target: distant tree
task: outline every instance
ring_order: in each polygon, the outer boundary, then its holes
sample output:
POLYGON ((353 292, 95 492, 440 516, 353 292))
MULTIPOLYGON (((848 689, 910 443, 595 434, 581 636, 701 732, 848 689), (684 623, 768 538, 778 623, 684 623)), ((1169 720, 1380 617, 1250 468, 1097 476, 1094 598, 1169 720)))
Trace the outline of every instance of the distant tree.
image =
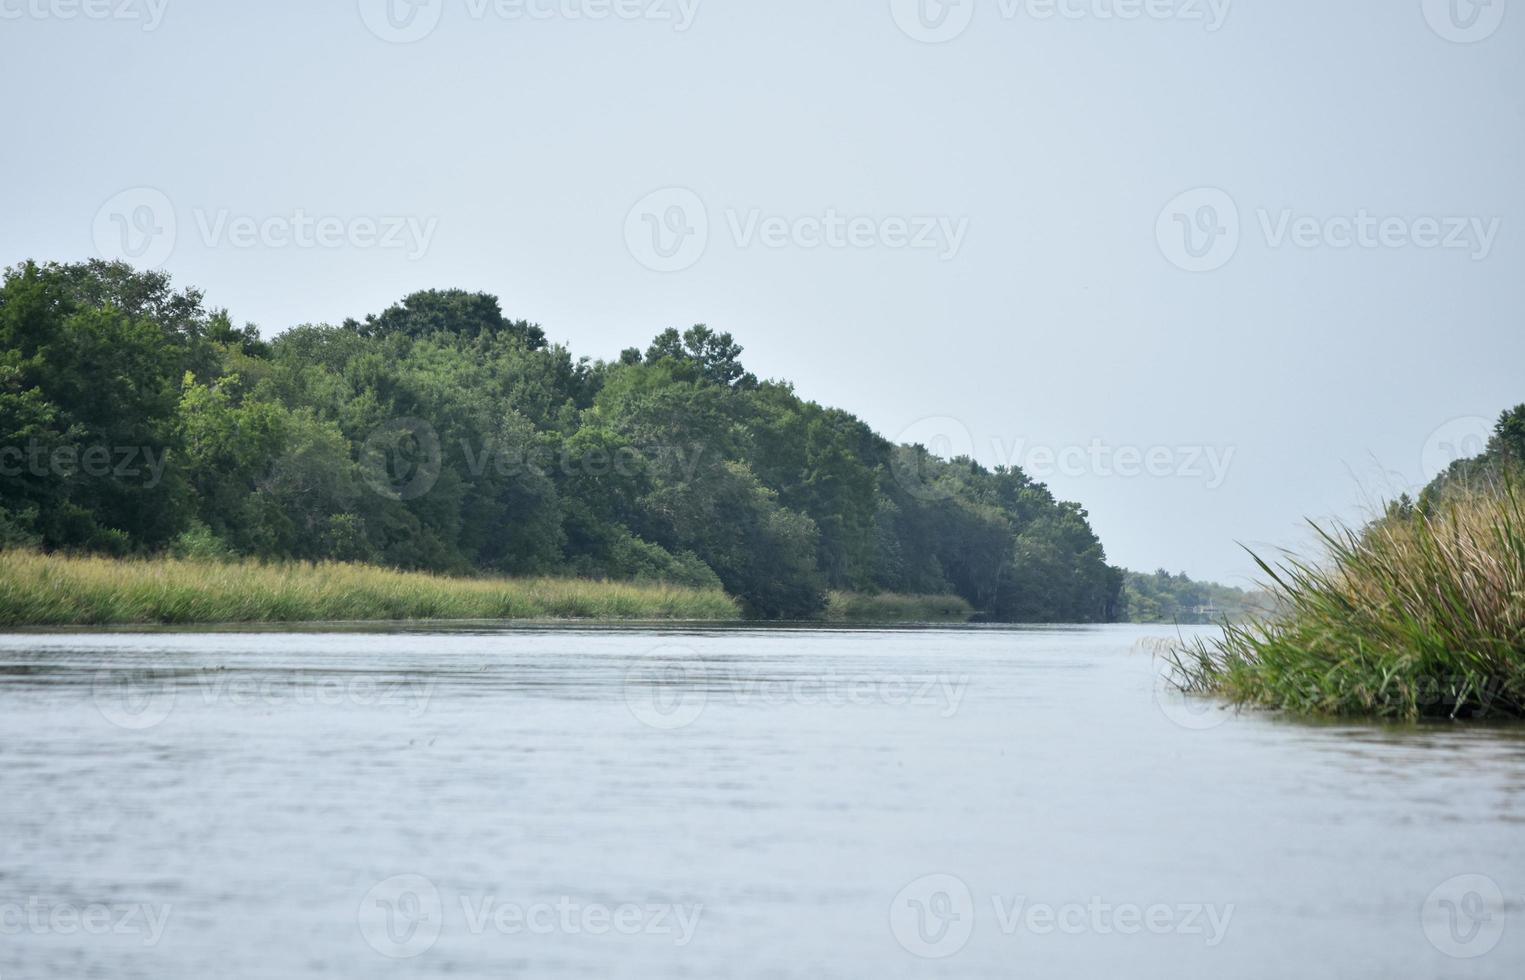
POLYGON ((473 338, 504 333, 517 337, 531 349, 540 350, 547 345, 542 328, 526 321, 510 321, 504 317, 496 297, 483 293, 471 293, 461 290, 430 290, 412 294, 379 315, 367 316, 364 321, 347 320, 346 326, 364 336, 375 337, 397 334, 415 338, 444 333, 473 338))
POLYGON ((1525 463, 1525 403, 1501 414, 1488 448, 1493 454, 1518 464, 1525 463))
POLYGON ((1437 504, 1458 493, 1466 493, 1498 487, 1507 480, 1519 480, 1525 465, 1525 404, 1501 413, 1483 453, 1474 457, 1454 460, 1445 471, 1438 475, 1420 493, 1414 509, 1422 514, 1433 514, 1437 504))
POLYGON ((1118 613, 1133 622, 1195 624, 1217 622, 1225 619, 1238 620, 1257 610, 1244 590, 1214 583, 1194 581, 1183 572, 1173 575, 1162 568, 1150 574, 1117 571, 1125 580, 1118 613))
POLYGON ((667 359, 696 366, 704 379, 712 383, 725 386, 754 387, 758 383, 756 377, 746 372, 739 359, 744 350, 728 333, 717 334, 701 323, 680 334, 675 328, 670 328, 657 336, 647 350, 645 361, 649 364, 667 359))
POLYGON ((235 328, 226 310, 219 310, 212 314, 208 325, 207 338, 215 343, 238 349, 248 356, 256 358, 264 358, 270 355, 270 345, 263 341, 258 330, 253 324, 247 324, 241 328, 235 328))

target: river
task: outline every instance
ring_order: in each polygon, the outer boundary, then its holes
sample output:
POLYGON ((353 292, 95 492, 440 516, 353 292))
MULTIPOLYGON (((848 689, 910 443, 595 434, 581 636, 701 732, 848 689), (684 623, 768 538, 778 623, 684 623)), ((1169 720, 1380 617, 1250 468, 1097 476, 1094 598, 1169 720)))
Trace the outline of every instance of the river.
POLYGON ((0 979, 38 977, 995 977, 1262 978, 1521 977, 1525 965, 1525 728, 1302 723, 1177 696, 1139 639, 1174 635, 1155 627, 866 629, 560 628, 486 627, 376 631, 35 633, 0 635, 0 979))

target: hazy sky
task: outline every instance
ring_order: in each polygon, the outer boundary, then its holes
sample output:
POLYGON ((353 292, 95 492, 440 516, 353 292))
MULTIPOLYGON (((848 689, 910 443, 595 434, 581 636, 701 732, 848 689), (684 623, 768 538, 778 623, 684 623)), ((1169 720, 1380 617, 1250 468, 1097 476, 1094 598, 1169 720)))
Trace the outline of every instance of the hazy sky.
POLYGON ((668 327, 704 322, 737 335, 753 372, 793 380, 802 396, 852 410, 884 433, 1022 465, 1088 508, 1114 562, 1243 582, 1251 566, 1235 544, 1302 545, 1302 516, 1359 515, 1363 500, 1409 487, 1502 409, 1525 400, 1525 189, 1525 11, 1461 0, 770 0, 374 0, 271 0, 253 5, 181 0, 0 0, 0 67, 9 97, 0 194, 0 261, 123 256, 158 264, 269 334, 293 325, 367 314, 421 287, 460 287, 498 294, 508 315, 536 320, 576 353, 609 358, 668 327))

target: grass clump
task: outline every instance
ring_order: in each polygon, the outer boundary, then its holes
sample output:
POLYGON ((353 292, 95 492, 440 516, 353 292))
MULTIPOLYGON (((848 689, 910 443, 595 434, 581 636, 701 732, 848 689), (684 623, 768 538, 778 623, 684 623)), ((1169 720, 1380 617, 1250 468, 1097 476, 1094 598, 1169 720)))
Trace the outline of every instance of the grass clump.
POLYGON ((954 595, 908 595, 885 593, 874 595, 843 592, 830 592, 825 619, 829 621, 892 623, 950 622, 967 622, 976 612, 964 598, 954 595))
POLYGON ((1308 714, 1400 719, 1525 717, 1525 505, 1514 485, 1450 495, 1428 507, 1394 506, 1387 516, 1361 529, 1316 527, 1329 553, 1319 564, 1289 558, 1275 568, 1255 558, 1269 578, 1281 611, 1269 618, 1226 627, 1222 639, 1177 652, 1174 659, 1183 688, 1220 695, 1240 703, 1308 714))
POLYGON ((0 627, 130 624, 188 624, 282 622, 533 619, 539 618, 733 620, 741 616, 736 602, 719 589, 552 578, 465 579, 342 563, 300 563, 270 564, 171 558, 132 560, 65 556, 13 550, 0 552, 0 627))

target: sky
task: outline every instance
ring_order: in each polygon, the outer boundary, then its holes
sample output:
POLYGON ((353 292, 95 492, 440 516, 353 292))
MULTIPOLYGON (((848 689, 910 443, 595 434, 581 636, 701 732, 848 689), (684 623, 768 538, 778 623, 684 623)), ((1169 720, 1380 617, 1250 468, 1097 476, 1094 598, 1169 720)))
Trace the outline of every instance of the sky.
POLYGON ((266 333, 378 311, 419 288, 486 290, 579 355, 610 358, 670 327, 703 323, 734 334, 753 373, 792 381, 801 396, 852 411, 888 437, 1024 468, 1088 510, 1113 562, 1248 585, 1254 569, 1243 547, 1307 549, 1306 518, 1355 520, 1478 445, 1501 410, 1525 401, 1525 8, 1498 0, 861 0, 269 0, 255 5, 173 0, 0 0, 0 63, 10 123, 0 155, 0 263, 109 257, 161 268, 266 333))

